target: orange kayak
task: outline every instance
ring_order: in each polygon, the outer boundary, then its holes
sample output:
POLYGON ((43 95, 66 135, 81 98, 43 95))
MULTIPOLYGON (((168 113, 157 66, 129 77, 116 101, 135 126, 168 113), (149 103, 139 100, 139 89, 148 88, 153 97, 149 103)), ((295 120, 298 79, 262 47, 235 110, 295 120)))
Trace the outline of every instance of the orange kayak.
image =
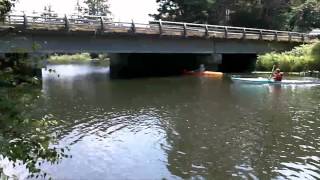
POLYGON ((217 78, 221 78, 223 77, 223 73, 221 72, 207 71, 201 72, 187 71, 183 73, 186 75, 192 75, 201 76, 210 77, 217 78))

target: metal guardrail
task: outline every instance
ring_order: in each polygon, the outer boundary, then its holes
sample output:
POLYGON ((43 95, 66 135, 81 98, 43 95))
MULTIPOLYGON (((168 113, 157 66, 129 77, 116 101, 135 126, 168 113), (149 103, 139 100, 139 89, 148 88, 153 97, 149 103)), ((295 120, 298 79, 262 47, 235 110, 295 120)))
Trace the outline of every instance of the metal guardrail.
POLYGON ((217 38, 240 39, 253 39, 258 40, 281 41, 307 42, 311 39, 307 34, 296 32, 262 29, 238 27, 201 24, 187 23, 164 21, 150 21, 147 25, 146 23, 126 22, 118 22, 110 21, 107 17, 99 16, 85 16, 77 18, 59 17, 46 17, 38 16, 16 15, 7 15, 3 23, 5 25, 13 26, 17 28, 22 28, 26 30, 35 30, 40 29, 74 31, 92 31, 104 33, 127 33, 152 34, 178 36, 183 36, 187 37, 194 36, 211 38, 212 37, 217 38))

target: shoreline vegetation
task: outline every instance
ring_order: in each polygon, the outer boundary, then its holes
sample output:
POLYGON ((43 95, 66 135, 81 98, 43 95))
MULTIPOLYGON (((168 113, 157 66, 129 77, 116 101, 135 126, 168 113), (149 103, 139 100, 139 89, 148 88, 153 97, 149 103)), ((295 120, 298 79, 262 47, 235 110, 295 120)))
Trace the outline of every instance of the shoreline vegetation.
POLYGON ((66 147, 58 149, 52 146, 59 134, 51 134, 51 128, 64 122, 56 120, 52 114, 41 113, 34 117, 29 113, 35 109, 37 103, 42 98, 41 85, 41 80, 37 77, 37 73, 33 71, 35 70, 35 62, 43 60, 39 58, 32 57, 28 54, 14 53, 16 54, 7 54, 0 59, 0 147, 0 179, 26 179, 26 174, 22 175, 12 169, 17 166, 24 169, 30 178, 37 177, 44 179, 49 176, 47 173, 39 168, 39 163, 58 163, 64 158, 68 157, 66 147), (12 170, 11 174, 7 174, 5 169, 12 170))
POLYGON ((305 44, 298 46, 294 48, 290 51, 282 52, 279 53, 275 52, 267 53, 263 55, 259 55, 258 58, 256 65, 256 71, 270 71, 272 68, 274 64, 279 64, 281 71, 286 72, 315 72, 320 71, 320 41, 316 41, 316 42, 309 44, 305 44))
POLYGON ((110 59, 109 59, 107 54, 97 54, 93 56, 89 53, 77 53, 75 54, 56 54, 50 55, 47 61, 50 64, 80 64, 93 63, 101 65, 105 65, 108 66, 109 64, 110 59))

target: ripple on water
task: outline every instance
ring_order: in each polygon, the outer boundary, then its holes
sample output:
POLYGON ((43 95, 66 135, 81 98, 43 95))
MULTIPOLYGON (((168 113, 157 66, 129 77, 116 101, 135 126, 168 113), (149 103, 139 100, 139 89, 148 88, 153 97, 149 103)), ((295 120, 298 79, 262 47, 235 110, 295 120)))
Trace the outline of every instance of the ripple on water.
POLYGON ((159 127, 159 116, 155 109, 143 110, 134 113, 129 111, 117 112, 110 112, 106 113, 102 108, 99 111, 95 110, 86 114, 87 118, 83 118, 76 121, 64 138, 60 140, 60 144, 67 144, 72 145, 70 153, 74 155, 74 159, 67 159, 59 165, 55 167, 43 167, 52 173, 56 174, 55 178, 71 178, 73 174, 78 174, 80 178, 85 178, 89 176, 93 179, 98 179, 106 173, 112 178, 124 178, 129 177, 132 172, 123 170, 128 169, 135 169, 135 175, 139 178, 151 177, 155 170, 164 177, 173 177, 166 170, 165 161, 166 163, 165 154, 162 148, 170 148, 165 141, 165 133, 163 129, 159 127), (72 167, 82 169, 82 171, 58 172, 61 167, 69 168, 72 167), (138 172, 136 168, 140 169, 138 172), (106 165, 111 164, 111 166, 106 165))
POLYGON ((318 160, 318 164, 310 163, 308 163, 308 161, 309 157, 304 157, 306 158, 302 158, 306 161, 304 162, 298 163, 300 162, 281 163, 282 167, 283 168, 273 171, 280 174, 279 175, 279 176, 291 179, 320 179, 320 164, 318 160))
MULTIPOLYGON (((44 78, 44 94, 50 98, 46 98, 46 106, 64 120, 68 121, 68 125, 58 128, 65 133, 59 140, 60 145, 71 145, 72 159, 65 159, 58 165, 44 167, 58 179, 72 179, 75 175, 80 179, 135 179, 159 179, 163 177, 170 179, 319 179, 320 115, 320 89, 316 87, 294 86, 279 86, 234 84, 228 80, 214 80, 206 78, 188 77, 153 78, 125 80, 108 80, 104 74, 97 78, 98 69, 94 68, 95 75, 91 75, 87 67, 82 72, 75 75, 67 74, 58 78, 44 78)), ((65 70, 70 70, 69 65, 65 70)))

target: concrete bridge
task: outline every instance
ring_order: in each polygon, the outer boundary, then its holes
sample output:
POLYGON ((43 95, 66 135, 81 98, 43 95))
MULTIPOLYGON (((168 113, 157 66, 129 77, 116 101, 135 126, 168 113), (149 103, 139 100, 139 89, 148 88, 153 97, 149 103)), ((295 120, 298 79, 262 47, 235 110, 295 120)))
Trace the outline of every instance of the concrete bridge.
MULTIPOLYGON (((78 18, 58 17, 41 17, 22 15, 8 15, 0 26, 0 53, 26 52, 59 53, 94 52, 98 53, 102 52, 113 53, 111 67, 114 72, 127 71, 131 69, 129 61, 134 57, 140 59, 144 59, 144 55, 149 58, 156 59, 151 55, 161 56, 167 59, 179 58, 178 54, 185 59, 189 59, 192 56, 195 61, 199 63, 212 64, 221 64, 229 58, 232 59, 253 59, 257 54, 272 51, 281 51, 290 49, 296 45, 309 42, 311 38, 306 34, 294 32, 249 28, 187 23, 160 21, 150 21, 149 23, 123 22, 115 22, 109 21, 106 17, 88 16, 78 18)), ((146 61, 142 61, 141 65, 147 65, 146 61)), ((215 70, 218 66, 212 66, 215 70)))

